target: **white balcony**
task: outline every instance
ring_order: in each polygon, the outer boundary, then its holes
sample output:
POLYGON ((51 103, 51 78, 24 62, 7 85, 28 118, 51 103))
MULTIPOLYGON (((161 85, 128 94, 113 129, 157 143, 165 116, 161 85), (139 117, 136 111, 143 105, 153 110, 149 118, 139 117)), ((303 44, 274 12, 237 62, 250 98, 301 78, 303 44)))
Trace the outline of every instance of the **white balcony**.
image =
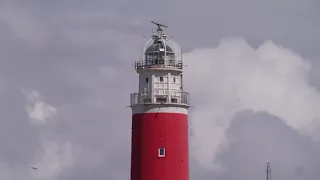
POLYGON ((151 104, 169 104, 184 105, 188 106, 190 105, 189 100, 189 93, 185 92, 175 92, 170 95, 168 94, 161 94, 161 95, 157 93, 148 92, 146 93, 131 93, 130 98, 130 105, 132 106, 136 105, 151 104))
POLYGON ((155 60, 148 60, 135 62, 135 65, 134 63, 135 70, 152 69, 171 69, 182 70, 183 66, 182 61, 170 60, 165 60, 157 59, 155 60))

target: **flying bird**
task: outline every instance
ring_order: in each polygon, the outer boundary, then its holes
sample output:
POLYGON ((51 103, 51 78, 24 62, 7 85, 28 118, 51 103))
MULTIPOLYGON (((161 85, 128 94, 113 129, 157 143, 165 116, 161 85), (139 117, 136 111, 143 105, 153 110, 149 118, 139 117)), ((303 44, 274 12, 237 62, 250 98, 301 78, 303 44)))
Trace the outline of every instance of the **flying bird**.
POLYGON ((32 169, 37 170, 39 169, 35 167, 31 167, 32 169))

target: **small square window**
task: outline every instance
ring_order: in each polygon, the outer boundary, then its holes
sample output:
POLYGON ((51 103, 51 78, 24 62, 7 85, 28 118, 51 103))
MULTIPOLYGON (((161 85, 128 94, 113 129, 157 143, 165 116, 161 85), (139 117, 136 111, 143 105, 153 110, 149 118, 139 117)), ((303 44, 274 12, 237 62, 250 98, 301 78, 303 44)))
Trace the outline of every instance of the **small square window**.
POLYGON ((159 148, 158 151, 158 157, 165 157, 165 148, 159 148))
POLYGON ((160 82, 163 82, 163 77, 160 77, 160 82))
POLYGON ((148 76, 146 79, 146 82, 148 82, 148 76))

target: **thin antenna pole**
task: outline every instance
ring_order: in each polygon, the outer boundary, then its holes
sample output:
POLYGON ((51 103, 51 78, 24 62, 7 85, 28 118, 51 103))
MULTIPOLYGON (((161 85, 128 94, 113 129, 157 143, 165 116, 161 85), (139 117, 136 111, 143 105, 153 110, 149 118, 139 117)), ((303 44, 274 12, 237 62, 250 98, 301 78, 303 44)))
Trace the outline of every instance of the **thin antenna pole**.
POLYGON ((271 169, 270 162, 267 163, 266 175, 266 179, 268 180, 272 180, 271 169))

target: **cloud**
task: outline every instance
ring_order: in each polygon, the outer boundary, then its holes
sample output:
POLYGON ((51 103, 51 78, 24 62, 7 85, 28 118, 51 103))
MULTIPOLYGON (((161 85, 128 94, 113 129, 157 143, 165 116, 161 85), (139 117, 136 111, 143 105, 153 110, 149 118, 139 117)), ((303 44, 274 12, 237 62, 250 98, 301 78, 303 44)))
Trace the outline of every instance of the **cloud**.
POLYGON ((13 173, 9 165, 6 163, 1 162, 0 165, 0 178, 3 179, 12 179, 12 175, 13 177, 12 173, 13 173))
POLYGON ((73 162, 73 152, 72 145, 68 142, 51 141, 47 139, 43 138, 41 140, 40 138, 42 148, 38 155, 37 154, 36 159, 39 159, 36 163, 31 166, 38 168, 37 169, 37 170, 30 169, 32 176, 38 179, 56 179, 63 170, 69 166, 71 166, 73 162))
MULTIPOLYGON (((103 1, 99 0, 85 1, 67 1, 60 0, 47 2, 14 0, 2 0, 0 4, 0 70, 1 74, 0 81, 0 141, 0 179, 29 179, 40 178, 52 180, 107 179, 116 180, 129 178, 130 166, 130 128, 131 110, 125 107, 129 102, 129 93, 137 91, 138 77, 131 66, 133 61, 139 60, 144 42, 143 35, 149 36, 153 27, 150 23, 151 19, 169 25, 169 32, 186 52, 195 51, 186 54, 186 67, 185 78, 186 90, 191 92, 194 108, 190 109, 191 133, 191 155, 196 158, 191 160, 192 172, 199 170, 191 179, 225 179, 224 169, 230 169, 230 164, 236 164, 241 157, 234 157, 234 161, 227 162, 220 156, 234 147, 236 137, 243 133, 226 132, 228 128, 235 132, 239 126, 231 126, 235 122, 244 122, 236 118, 232 118, 236 112, 246 109, 262 110, 267 108, 269 113, 279 117, 289 125, 309 132, 309 123, 315 115, 314 110, 308 105, 316 91, 311 91, 302 96, 302 87, 311 88, 305 85, 311 65, 305 62, 305 57, 314 56, 319 57, 318 47, 319 15, 318 7, 312 0, 289 3, 245 0, 240 2, 231 0, 227 2, 213 1, 202 2, 186 1, 182 7, 181 2, 163 1, 166 6, 165 13, 154 13, 155 2, 103 1), (293 49, 303 56, 293 62, 291 57, 280 57, 274 50, 286 51, 288 56, 290 51, 272 43, 268 51, 266 47, 267 42, 257 48, 274 54, 261 54, 244 40, 225 40, 218 48, 213 48, 221 37, 228 37, 234 35, 244 37, 251 42, 257 43, 264 39, 271 39, 293 49), (278 92, 261 92, 261 89, 271 89, 267 85, 273 85, 275 76, 290 78, 277 79, 278 87, 283 87, 283 91, 287 91, 288 84, 281 86, 281 83, 291 81, 295 75, 299 84, 290 83, 298 101, 305 99, 301 104, 308 104, 300 110, 291 97, 285 96, 292 104, 279 103, 283 96, 278 92), (279 61, 267 61, 265 67, 258 63, 250 63, 255 59, 273 55, 277 58, 290 60, 282 65, 276 65, 279 61), (202 167, 210 167, 214 158, 216 167, 220 169, 223 175, 218 176, 210 171, 205 171, 202 167), (259 80, 266 81, 263 88, 253 86, 259 80), (29 165, 41 166, 39 171, 30 171, 29 165), (279 93, 278 97, 266 96, 270 93, 279 93), (200 52, 188 61, 188 55, 200 52), (215 49, 215 57, 207 58, 211 53, 215 49), (21 88, 32 90, 21 94, 21 88), (286 76, 291 71, 300 73, 286 76), (36 94, 30 101, 29 94, 36 94), (272 104, 271 99, 278 102, 272 104), (299 121, 303 117, 307 121, 299 121), (198 167, 197 161, 203 165, 198 167)), ((318 74, 319 67, 313 62, 311 70, 318 74)), ((301 152, 294 155, 303 157, 304 152, 313 154, 302 148, 301 152)), ((302 167, 303 171, 297 168, 297 172, 310 173, 302 167)), ((238 156, 251 157, 243 153, 238 156)), ((231 171, 228 178, 235 176, 231 171)), ((318 128, 312 128, 314 134, 318 128)), ((249 126, 252 122, 243 124, 249 126)))
POLYGON ((289 49, 281 46, 270 41, 265 41, 256 49, 250 46, 246 40, 242 38, 227 38, 222 40, 216 48, 199 48, 185 54, 185 63, 192 68, 186 68, 185 73, 186 85, 191 94, 192 101, 195 106, 190 115, 192 127, 191 145, 194 158, 205 167, 210 168, 219 168, 219 163, 215 161, 217 154, 227 147, 228 143, 225 133, 230 124, 235 113, 248 109, 255 111, 265 111, 282 119, 291 127, 305 133, 311 133, 309 128, 311 123, 319 118, 320 114, 318 108, 320 105, 320 99, 319 92, 313 87, 309 85, 308 81, 311 65, 308 60, 289 49))
POLYGON ((54 107, 44 102, 43 98, 39 93, 39 92, 34 90, 29 92, 25 90, 23 91, 29 101, 27 106, 27 110, 29 118, 29 120, 33 123, 37 125, 41 125, 47 123, 48 120, 53 118, 57 113, 57 109, 54 107))
POLYGON ((12 2, 5 2, 0 8, 0 22, 7 24, 10 29, 13 33, 15 38, 21 39, 29 45, 38 48, 42 48, 41 46, 45 45, 51 37, 51 32, 48 28, 46 22, 41 19, 41 17, 35 16, 33 12, 30 9, 21 7, 22 6, 17 6, 12 2))
POLYGON ((271 162, 271 172, 273 179, 289 179, 293 180, 306 179, 316 179, 320 174, 317 168, 319 165, 320 158, 318 152, 320 147, 318 143, 314 141, 309 137, 300 134, 291 127, 287 126, 282 120, 265 112, 255 112, 248 110, 235 115, 231 124, 226 133, 227 139, 230 141, 228 149, 218 155, 217 159, 221 164, 224 169, 228 171, 219 175, 218 179, 263 179, 266 175, 266 166, 268 161, 271 162))

